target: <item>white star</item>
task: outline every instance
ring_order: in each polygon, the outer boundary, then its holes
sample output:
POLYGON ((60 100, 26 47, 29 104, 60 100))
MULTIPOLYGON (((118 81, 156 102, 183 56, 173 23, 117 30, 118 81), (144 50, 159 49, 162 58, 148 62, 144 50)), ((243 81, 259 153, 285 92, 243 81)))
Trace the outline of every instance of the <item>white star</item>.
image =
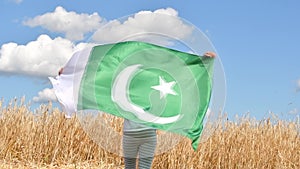
POLYGON ((160 75, 159 78, 159 85, 150 87, 158 91, 160 91, 160 99, 163 98, 164 98, 168 95, 167 94, 177 95, 177 93, 172 89, 173 87, 176 83, 175 81, 170 82, 166 82, 160 75))

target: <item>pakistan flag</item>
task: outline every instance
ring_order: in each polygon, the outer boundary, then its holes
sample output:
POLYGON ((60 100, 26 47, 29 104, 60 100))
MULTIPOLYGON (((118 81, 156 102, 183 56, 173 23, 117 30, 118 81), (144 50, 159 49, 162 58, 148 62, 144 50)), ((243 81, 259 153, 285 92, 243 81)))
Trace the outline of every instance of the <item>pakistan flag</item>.
POLYGON ((196 150, 199 142, 199 138, 203 129, 203 120, 207 111, 210 100, 212 87, 212 75, 213 59, 179 51, 143 42, 131 41, 95 46, 76 53, 65 66, 62 74, 55 79, 51 78, 57 97, 64 107, 66 112, 71 113, 82 110, 98 110, 134 121, 158 129, 180 134, 191 139, 194 150, 196 150))

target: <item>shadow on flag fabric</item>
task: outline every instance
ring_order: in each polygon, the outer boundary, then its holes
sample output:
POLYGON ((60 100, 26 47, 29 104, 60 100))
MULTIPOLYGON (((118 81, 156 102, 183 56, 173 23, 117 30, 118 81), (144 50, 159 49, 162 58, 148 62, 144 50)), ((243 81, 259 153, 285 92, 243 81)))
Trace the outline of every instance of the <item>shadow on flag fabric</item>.
POLYGON ((204 57, 167 48, 148 43, 133 41, 110 44, 100 45, 84 49, 74 54, 65 66, 61 75, 55 78, 49 77, 55 91, 55 93, 65 112, 67 117, 71 117, 73 113, 83 110, 97 110, 144 124, 144 125, 158 129, 175 133, 191 138, 193 150, 197 149, 203 128, 203 121, 207 111, 211 96, 212 86, 213 58, 204 57))

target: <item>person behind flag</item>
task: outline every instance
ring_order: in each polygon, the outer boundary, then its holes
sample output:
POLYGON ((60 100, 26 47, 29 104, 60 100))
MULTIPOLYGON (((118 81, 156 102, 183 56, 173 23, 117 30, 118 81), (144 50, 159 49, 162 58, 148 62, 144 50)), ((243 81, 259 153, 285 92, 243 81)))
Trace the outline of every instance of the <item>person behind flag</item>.
MULTIPOLYGON (((155 150, 157 142, 157 140, 156 129, 152 128, 136 122, 126 119, 124 119, 123 130, 123 151, 124 155, 125 169, 135 169, 136 167, 136 163, 138 160, 138 168, 141 169, 149 169, 151 168, 154 157, 155 150)), ((207 51, 209 52, 204 53, 204 57, 206 57, 213 58, 217 55, 213 52, 207 51)))
POLYGON ((149 169, 151 168, 152 162, 153 161, 156 144, 156 129, 148 127, 142 124, 126 119, 124 119, 123 132, 123 142, 122 140, 123 145, 124 157, 125 165, 125 169, 132 169, 136 168, 136 163, 138 158, 138 168, 149 169))

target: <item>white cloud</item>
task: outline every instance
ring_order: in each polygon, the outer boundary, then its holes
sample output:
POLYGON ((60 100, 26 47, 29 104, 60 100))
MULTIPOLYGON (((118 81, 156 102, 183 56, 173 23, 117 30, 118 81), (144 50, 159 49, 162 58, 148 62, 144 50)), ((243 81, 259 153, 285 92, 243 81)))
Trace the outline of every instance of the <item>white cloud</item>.
POLYGON ((288 112, 288 114, 292 114, 293 115, 298 113, 300 111, 296 108, 293 109, 288 112))
POLYGON ((23 2, 23 0, 10 0, 13 2, 17 4, 19 4, 23 2))
POLYGON ((300 79, 298 80, 296 86, 297 84, 297 89, 295 90, 300 91, 300 79))
POLYGON ((169 8, 152 11, 141 11, 128 18, 121 18, 121 20, 111 20, 104 26, 103 26, 106 21, 96 13, 91 14, 91 15, 83 13, 79 14, 73 11, 69 12, 59 5, 54 12, 46 13, 24 21, 24 24, 33 27, 40 26, 50 31, 65 34, 66 38, 72 40, 82 40, 87 33, 94 33, 92 39, 99 43, 109 43, 127 40, 136 40, 159 44, 163 45, 167 45, 171 43, 170 39, 180 39, 188 37, 192 33, 193 29, 191 26, 186 24, 182 19, 178 17, 178 13, 175 9, 169 8))
POLYGON ((53 101, 57 101, 57 98, 54 92, 54 89, 45 88, 45 89, 39 92, 38 91, 38 96, 33 97, 32 101, 33 100, 35 102, 42 102, 53 101))
POLYGON ((182 19, 178 17, 178 12, 170 7, 165 9, 159 9, 153 12, 149 11, 141 11, 123 21, 115 20, 110 21, 107 25, 103 26, 94 33, 93 38, 96 42, 104 43, 108 43, 121 41, 128 40, 135 40, 144 41, 157 44, 164 45, 170 45, 171 42, 170 39, 179 39, 186 38, 192 34, 193 28, 185 23, 184 23, 182 19))
MULTIPOLYGON (((70 40, 59 37, 53 39, 46 35, 40 35, 37 40, 29 42, 25 45, 21 45, 14 42, 3 44, 0 49, 0 72, 42 77, 53 76, 57 74, 58 69, 64 65, 75 51, 85 47, 86 43, 82 43, 76 45, 70 40)), ((153 12, 151 11, 141 11, 123 21, 113 20, 108 24, 95 32, 93 38, 102 43, 114 42, 124 40, 138 40, 145 41, 162 45, 170 44, 171 42, 169 38, 186 38, 192 33, 193 28, 182 21, 178 16, 178 12, 170 7, 165 9, 159 9, 153 12), (154 36, 151 32, 155 34, 154 36)), ((79 39, 88 32, 100 27, 102 19, 96 12, 91 15, 85 14, 78 14, 74 12, 67 12, 64 8, 59 6, 51 13, 47 13, 35 17, 24 22, 26 25, 35 26, 41 26, 52 31, 66 33, 66 36, 72 39, 79 39)))
POLYGON ((74 40, 81 40, 84 38, 84 34, 95 31, 97 29, 101 26, 102 18, 96 12, 90 15, 85 13, 77 14, 78 13, 72 11, 70 12, 66 11, 63 7, 59 6, 57 7, 56 7, 55 11, 50 13, 46 13, 42 15, 37 16, 32 19, 27 19, 29 20, 24 21, 24 24, 32 27, 40 26, 50 31, 54 32, 63 33, 65 34, 67 39, 74 40))
POLYGON ((47 35, 40 35, 36 41, 32 41, 24 45, 19 45, 15 43, 11 43, 3 44, 0 49, 0 72, 4 72, 12 74, 17 74, 33 76, 42 77, 55 76, 60 68, 65 64, 74 52, 79 49, 84 47, 84 44, 79 44, 75 46, 71 41, 59 37, 52 39, 47 35))

